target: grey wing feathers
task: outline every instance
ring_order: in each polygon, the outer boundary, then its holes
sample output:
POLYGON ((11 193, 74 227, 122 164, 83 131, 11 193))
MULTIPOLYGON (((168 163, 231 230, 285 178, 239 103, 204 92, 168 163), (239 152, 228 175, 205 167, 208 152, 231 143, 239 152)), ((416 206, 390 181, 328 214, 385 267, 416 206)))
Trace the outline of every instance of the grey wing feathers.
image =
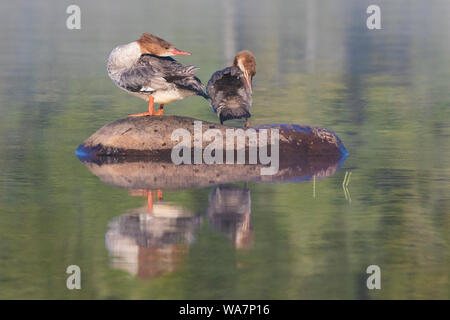
POLYGON ((164 77, 163 73, 149 63, 145 63, 141 57, 134 67, 127 71, 122 74, 120 80, 119 85, 130 91, 135 92, 151 93, 153 91, 166 88, 168 84, 164 77))
POLYGON ((170 57, 159 57, 146 54, 141 56, 135 66, 128 71, 122 74, 120 81, 122 85, 130 91, 139 92, 150 92, 158 90, 166 90, 175 85, 184 89, 193 91, 207 98, 207 96, 203 91, 203 86, 200 80, 194 74, 199 68, 195 66, 185 66, 170 57))

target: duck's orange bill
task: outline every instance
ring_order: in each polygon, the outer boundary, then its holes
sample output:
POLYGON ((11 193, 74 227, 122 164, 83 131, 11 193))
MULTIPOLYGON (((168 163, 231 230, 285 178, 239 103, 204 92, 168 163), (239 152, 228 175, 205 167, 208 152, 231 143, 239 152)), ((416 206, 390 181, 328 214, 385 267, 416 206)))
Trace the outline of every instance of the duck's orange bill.
POLYGON ((252 93, 252 86, 251 81, 247 75, 245 75, 245 79, 250 90, 250 93, 252 93))
POLYGON ((171 53, 174 55, 191 55, 191 53, 182 51, 175 48, 171 53))

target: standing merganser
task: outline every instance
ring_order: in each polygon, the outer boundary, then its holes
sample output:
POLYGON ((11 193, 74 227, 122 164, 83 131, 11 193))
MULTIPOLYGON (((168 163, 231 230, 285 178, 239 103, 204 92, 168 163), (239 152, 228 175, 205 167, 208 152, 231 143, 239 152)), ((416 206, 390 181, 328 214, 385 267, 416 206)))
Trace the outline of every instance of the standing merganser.
POLYGON ((212 76, 207 85, 207 92, 211 99, 211 106, 220 118, 221 125, 225 120, 234 119, 246 118, 245 127, 248 127, 248 120, 251 116, 250 109, 252 102, 252 79, 256 72, 256 62, 254 56, 250 51, 245 50, 238 53, 234 59, 233 65, 222 70, 216 71, 212 76))
POLYGON ((156 115, 162 115, 164 104, 179 100, 192 95, 199 95, 208 100, 208 96, 203 91, 204 88, 201 82, 193 73, 200 68, 193 66, 185 66, 170 57, 174 55, 190 55, 190 53, 178 50, 170 43, 158 37, 144 32, 138 40, 125 45, 121 45, 113 49, 109 57, 107 67, 108 75, 117 86, 133 95, 148 101, 148 112, 131 115, 129 116, 143 116, 155 114, 153 107, 154 103, 160 104, 160 108, 156 115))

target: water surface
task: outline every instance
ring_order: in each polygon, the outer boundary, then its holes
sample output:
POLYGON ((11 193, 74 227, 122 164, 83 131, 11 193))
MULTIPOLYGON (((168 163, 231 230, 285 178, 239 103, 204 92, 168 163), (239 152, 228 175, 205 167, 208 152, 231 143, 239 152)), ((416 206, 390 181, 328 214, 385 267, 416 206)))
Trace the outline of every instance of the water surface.
MULTIPOLYGON (((324 298, 365 299, 450 298, 450 93, 450 48, 449 23, 450 3, 446 1, 377 1, 382 10, 382 30, 369 31, 365 23, 368 1, 263 1, 134 1, 130 7, 103 1, 78 1, 82 11, 82 30, 67 30, 65 26, 67 1, 3 2, 0 6, 0 111, 0 298, 123 299, 294 299, 324 298), (106 58, 113 47, 138 38, 143 31, 154 33, 174 43, 178 48, 194 53, 178 60, 201 67, 197 74, 205 83, 213 72, 231 63, 234 53, 245 48, 255 53, 257 61, 251 124, 292 123, 325 127, 337 133, 350 154, 340 169, 325 177, 314 176, 297 183, 236 182, 230 185, 165 191, 159 203, 154 192, 153 219, 148 218, 147 190, 131 191, 104 183, 76 158, 74 151, 81 142, 106 123, 146 109, 145 103, 116 88, 106 75, 106 58), (82 289, 71 291, 66 288, 66 266, 76 264, 82 269, 82 289), (378 264, 382 271, 382 290, 367 290, 366 266, 378 264), (345 176, 351 176, 346 190, 341 186, 345 176)), ((206 101, 197 96, 168 105, 164 112, 217 122, 206 101)))

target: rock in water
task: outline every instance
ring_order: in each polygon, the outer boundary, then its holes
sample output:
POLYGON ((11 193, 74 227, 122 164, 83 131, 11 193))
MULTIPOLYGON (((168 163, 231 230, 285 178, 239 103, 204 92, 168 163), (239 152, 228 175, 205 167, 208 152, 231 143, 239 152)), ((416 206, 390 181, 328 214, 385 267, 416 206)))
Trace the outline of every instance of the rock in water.
MULTIPOLYGON (((77 150, 77 155, 82 159, 94 161, 101 158, 108 157, 110 162, 119 161, 125 159, 130 160, 134 158, 146 158, 154 161, 171 162, 171 151, 180 141, 171 138, 176 129, 183 129, 190 134, 190 145, 194 147, 194 139, 199 139, 203 150, 212 142, 202 136, 196 128, 201 128, 202 134, 209 129, 217 129, 216 133, 223 138, 223 147, 225 156, 226 138, 228 129, 238 130, 236 128, 186 117, 176 116, 145 116, 143 117, 130 117, 107 124, 82 143, 77 150)), ((246 128, 240 133, 249 133, 249 130, 255 130, 259 136, 264 129, 268 129, 268 140, 270 144, 271 129, 279 129, 279 154, 280 164, 300 161, 299 158, 324 157, 330 160, 338 160, 347 155, 345 148, 337 135, 330 131, 322 128, 287 124, 267 125, 246 128)), ((248 152, 248 139, 246 139, 245 145, 248 152)), ((234 148, 236 152, 236 143, 234 148)))

